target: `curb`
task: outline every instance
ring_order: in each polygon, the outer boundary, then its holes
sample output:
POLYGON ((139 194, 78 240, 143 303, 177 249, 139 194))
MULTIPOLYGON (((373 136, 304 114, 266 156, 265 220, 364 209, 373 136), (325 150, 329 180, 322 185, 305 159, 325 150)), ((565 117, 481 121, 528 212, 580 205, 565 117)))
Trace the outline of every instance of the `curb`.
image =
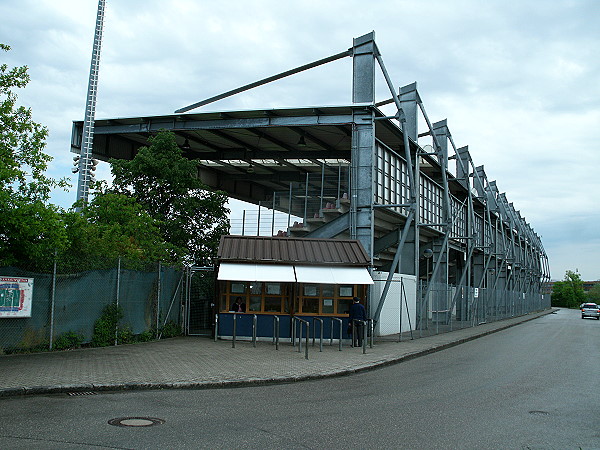
POLYGON ((521 321, 508 324, 470 336, 397 357, 390 358, 363 366, 338 370, 334 372, 307 375, 241 380, 231 380, 196 382, 140 383, 90 384, 40 386, 0 389, 0 398, 24 396, 80 393, 115 392, 149 390, 188 389, 194 390, 236 388, 285 384, 322 379, 341 377, 370 371, 397 364, 423 356, 435 353, 515 326, 556 312, 555 307, 545 311, 539 312, 533 317, 528 317, 521 321))

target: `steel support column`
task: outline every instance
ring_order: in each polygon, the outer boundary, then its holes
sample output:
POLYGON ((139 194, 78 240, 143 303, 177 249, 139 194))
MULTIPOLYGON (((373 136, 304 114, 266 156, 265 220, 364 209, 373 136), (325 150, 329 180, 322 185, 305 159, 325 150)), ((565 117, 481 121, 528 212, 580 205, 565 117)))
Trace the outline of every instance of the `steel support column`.
POLYGON ((360 241, 373 263, 373 211, 372 204, 374 193, 374 148, 375 144, 374 123, 371 115, 361 115, 356 117, 356 122, 353 127, 352 139, 351 188, 351 209, 350 213, 351 237, 360 241))
POLYGON ((353 74, 352 97, 353 103, 365 103, 374 104, 375 100, 375 54, 376 50, 374 38, 376 33, 372 32, 353 40, 352 57, 353 55, 353 74))
MULTIPOLYGON (((373 113, 369 110, 362 114, 358 113, 354 115, 354 121, 352 133, 351 176, 351 237, 360 241, 373 263, 373 211, 372 206, 374 195, 374 166, 375 133, 373 113)), ((375 104, 375 60, 376 48, 374 40, 374 31, 363 36, 354 39, 352 51, 353 59, 353 74, 352 97, 354 103, 364 103, 375 104)))

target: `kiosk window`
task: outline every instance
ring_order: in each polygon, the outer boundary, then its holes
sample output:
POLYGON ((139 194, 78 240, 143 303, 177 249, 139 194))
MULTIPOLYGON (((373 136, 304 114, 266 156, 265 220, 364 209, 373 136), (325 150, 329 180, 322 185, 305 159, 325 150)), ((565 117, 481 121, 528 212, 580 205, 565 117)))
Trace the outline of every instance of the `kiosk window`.
POLYGON ((335 311, 339 314, 348 314, 352 303, 352 299, 339 299, 337 303, 337 311, 335 311))
POLYGON ((302 314, 321 314, 325 315, 334 314, 348 314, 352 300, 355 295, 362 295, 364 291, 364 287, 360 285, 340 285, 340 286, 325 284, 318 285, 308 284, 303 286, 299 291, 301 294, 297 304, 296 312, 302 314))
POLYGON ((231 283, 231 288, 230 292, 236 294, 245 294, 246 287, 246 283, 231 283))
POLYGON ((302 313, 307 313, 318 314, 319 312, 319 299, 317 298, 305 298, 303 299, 302 308, 302 313))
POLYGON ((265 297, 264 307, 264 311, 267 312, 281 312, 282 310, 282 298, 280 297, 274 297, 268 296, 270 297, 265 297))
POLYGON ((250 286, 250 290, 251 294, 256 295, 260 295, 262 292, 262 287, 263 283, 252 283, 250 286))
POLYGON ((289 293, 292 292, 290 284, 286 283, 242 282, 226 281, 222 281, 220 285, 221 295, 220 310, 223 312, 229 311, 230 305, 234 303, 237 297, 242 297, 242 302, 246 304, 246 311, 255 313, 259 312, 272 313, 289 313, 290 307, 289 293))
POLYGON ((279 283, 266 283, 266 293, 272 295, 280 295, 281 293, 281 284, 279 283))
POLYGON ((340 285, 339 288, 339 296, 342 297, 353 297, 353 290, 354 286, 342 285, 340 285))
POLYGON ((332 285, 322 285, 322 289, 321 290, 322 296, 327 297, 333 297, 334 295, 334 286, 332 285))
POLYGON ((249 304, 247 308, 247 311, 257 312, 261 312, 262 308, 262 301, 261 297, 257 296, 252 296, 251 295, 249 304))
POLYGON ((319 286, 317 285, 304 285, 304 296, 318 296, 318 290, 319 286))
POLYGON ((331 297, 327 299, 323 299, 322 304, 322 313, 326 314, 330 314, 335 313, 334 308, 334 301, 331 297))

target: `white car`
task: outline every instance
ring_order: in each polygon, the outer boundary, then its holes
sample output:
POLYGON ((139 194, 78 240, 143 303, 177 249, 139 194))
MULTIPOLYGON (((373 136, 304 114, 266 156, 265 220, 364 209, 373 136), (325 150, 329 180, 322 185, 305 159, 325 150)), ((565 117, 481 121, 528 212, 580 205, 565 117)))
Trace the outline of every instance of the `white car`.
POLYGON ((596 320, 600 320, 600 306, 594 303, 583 303, 580 308, 581 309, 582 319, 586 318, 587 317, 592 317, 598 319, 596 320))

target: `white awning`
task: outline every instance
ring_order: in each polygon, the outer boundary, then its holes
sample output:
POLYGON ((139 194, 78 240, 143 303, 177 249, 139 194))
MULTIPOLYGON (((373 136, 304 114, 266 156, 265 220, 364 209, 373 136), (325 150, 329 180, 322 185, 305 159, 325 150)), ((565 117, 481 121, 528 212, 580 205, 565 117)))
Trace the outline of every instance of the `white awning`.
POLYGON ((249 264, 243 263, 239 264, 229 263, 221 263, 219 267, 218 280, 241 281, 288 282, 296 282, 293 265, 256 264, 249 264))
POLYGON ((317 266, 295 266, 296 278, 297 282, 306 283, 335 284, 373 284, 373 281, 367 269, 362 267, 339 267, 317 266))

